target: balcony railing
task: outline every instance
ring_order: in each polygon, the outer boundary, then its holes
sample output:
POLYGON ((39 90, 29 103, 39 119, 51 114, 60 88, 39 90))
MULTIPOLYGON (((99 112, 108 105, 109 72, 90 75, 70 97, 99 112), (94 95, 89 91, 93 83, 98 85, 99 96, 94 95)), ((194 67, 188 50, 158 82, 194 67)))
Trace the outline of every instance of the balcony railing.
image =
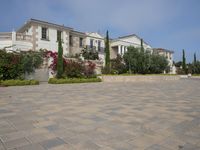
POLYGON ((32 36, 30 35, 26 35, 22 33, 16 33, 16 40, 19 41, 27 41, 31 42, 32 40, 32 36))
POLYGON ((15 40, 18 41, 24 41, 31 42, 32 40, 32 36, 30 35, 26 35, 22 33, 10 32, 4 32, 0 33, 0 40, 3 41, 15 40))
POLYGON ((0 40, 3 40, 1 41, 6 40, 12 40, 12 33, 10 32, 2 32, 4 33, 0 33, 0 40))
POLYGON ((91 47, 90 45, 86 45, 86 49, 89 50, 97 51, 99 53, 104 53, 104 48, 102 47, 97 47, 95 46, 91 47))

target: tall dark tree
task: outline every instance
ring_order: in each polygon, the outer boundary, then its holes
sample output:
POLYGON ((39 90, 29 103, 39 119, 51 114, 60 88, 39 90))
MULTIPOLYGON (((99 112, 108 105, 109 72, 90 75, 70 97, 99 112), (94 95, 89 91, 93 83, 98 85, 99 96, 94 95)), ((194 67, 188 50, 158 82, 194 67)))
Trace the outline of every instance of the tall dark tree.
POLYGON ((144 52, 143 39, 141 39, 141 52, 144 52))
POLYGON ((182 68, 184 72, 185 74, 186 72, 186 63, 185 52, 183 48, 182 53, 182 68))
POLYGON ((106 54, 105 59, 105 63, 106 67, 110 68, 110 54, 109 41, 109 35, 108 30, 106 34, 105 48, 105 52, 106 54))
POLYGON ((140 57, 138 57, 138 66, 140 66, 140 70, 139 68, 140 72, 138 73, 145 74, 147 73, 149 69, 149 64, 148 66, 149 62, 148 63, 149 59, 149 53, 148 55, 147 51, 144 50, 143 41, 143 39, 141 39, 141 44, 140 53, 140 57))
POLYGON ((58 52, 57 67, 57 78, 62 78, 63 72, 63 49, 61 39, 60 37, 58 40, 58 52))
POLYGON ((197 60, 196 59, 196 53, 194 53, 194 62, 192 63, 196 64, 197 60))

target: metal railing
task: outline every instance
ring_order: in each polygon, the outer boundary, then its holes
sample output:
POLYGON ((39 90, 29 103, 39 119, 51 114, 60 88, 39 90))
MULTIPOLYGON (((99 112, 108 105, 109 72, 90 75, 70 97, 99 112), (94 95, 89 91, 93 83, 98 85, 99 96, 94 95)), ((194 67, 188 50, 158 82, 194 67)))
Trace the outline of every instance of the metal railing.
POLYGON ((86 49, 89 50, 97 51, 99 53, 104 53, 104 48, 102 47, 97 47, 95 46, 91 47, 90 45, 86 45, 86 49))

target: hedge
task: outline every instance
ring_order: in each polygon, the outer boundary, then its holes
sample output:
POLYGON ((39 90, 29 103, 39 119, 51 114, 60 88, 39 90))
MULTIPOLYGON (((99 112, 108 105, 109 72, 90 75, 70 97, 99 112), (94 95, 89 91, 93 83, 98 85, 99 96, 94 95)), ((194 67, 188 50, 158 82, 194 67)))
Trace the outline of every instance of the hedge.
POLYGON ((64 79, 50 78, 48 82, 50 84, 63 84, 78 83, 85 83, 96 82, 100 82, 103 81, 99 78, 68 78, 64 79))
POLYGON ((2 80, 1 82, 0 80, 0 85, 3 86, 18 86, 33 85, 39 85, 39 81, 35 80, 2 80))

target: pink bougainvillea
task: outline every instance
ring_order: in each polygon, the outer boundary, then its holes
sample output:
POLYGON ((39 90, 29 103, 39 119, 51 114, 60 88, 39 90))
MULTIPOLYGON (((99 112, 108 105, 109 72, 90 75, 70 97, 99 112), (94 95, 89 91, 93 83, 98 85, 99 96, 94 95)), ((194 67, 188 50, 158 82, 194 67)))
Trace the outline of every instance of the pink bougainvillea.
POLYGON ((85 61, 84 64, 84 75, 87 77, 91 77, 96 73, 94 71, 96 67, 96 64, 90 61, 85 61))
MULTIPOLYGON (((65 75, 69 77, 82 77, 80 76, 87 77, 93 77, 95 73, 94 69, 95 71, 96 64, 90 61, 82 61, 67 59, 63 58, 64 70, 65 75)), ((51 74, 54 74, 56 72, 57 66, 58 53, 56 52, 50 51, 46 51, 45 57, 46 57, 51 60, 50 65, 49 63, 49 67, 52 71, 51 74)))
POLYGON ((52 58, 52 61, 50 65, 49 66, 50 70, 51 68, 53 72, 54 71, 55 73, 57 65, 58 53, 56 52, 51 51, 47 51, 45 56, 48 58, 52 58))

